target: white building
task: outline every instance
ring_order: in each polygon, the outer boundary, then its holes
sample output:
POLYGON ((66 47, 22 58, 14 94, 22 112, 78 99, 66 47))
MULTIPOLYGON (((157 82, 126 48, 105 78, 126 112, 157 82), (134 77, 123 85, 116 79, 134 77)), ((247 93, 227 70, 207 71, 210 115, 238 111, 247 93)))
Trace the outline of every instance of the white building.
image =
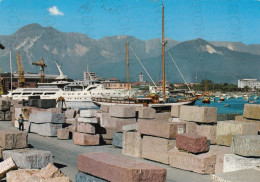
POLYGON ((139 82, 142 83, 143 81, 143 73, 141 71, 139 77, 139 82))
POLYGON ((242 80, 238 80, 238 88, 245 88, 246 86, 253 89, 256 88, 260 88, 260 81, 257 81, 257 79, 240 79, 242 80))

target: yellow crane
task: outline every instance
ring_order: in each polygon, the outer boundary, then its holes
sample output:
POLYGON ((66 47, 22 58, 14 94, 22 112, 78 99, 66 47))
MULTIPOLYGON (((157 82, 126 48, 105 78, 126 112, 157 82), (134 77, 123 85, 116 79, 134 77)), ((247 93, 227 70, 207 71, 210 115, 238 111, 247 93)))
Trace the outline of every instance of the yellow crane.
POLYGON ((42 57, 41 59, 32 63, 32 65, 40 66, 41 67, 40 82, 40 83, 44 83, 44 76, 45 78, 44 71, 44 67, 48 67, 47 66, 44 62, 44 60, 42 57))
POLYGON ((22 61, 20 52, 18 52, 17 55, 17 62, 18 78, 18 88, 23 88, 25 84, 24 71, 24 67, 22 61))

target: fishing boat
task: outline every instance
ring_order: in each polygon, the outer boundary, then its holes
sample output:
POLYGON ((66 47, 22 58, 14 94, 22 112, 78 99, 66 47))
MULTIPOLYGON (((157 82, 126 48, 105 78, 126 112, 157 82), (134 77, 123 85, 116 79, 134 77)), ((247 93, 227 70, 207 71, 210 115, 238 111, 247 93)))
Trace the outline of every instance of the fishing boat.
POLYGON ((210 98, 208 97, 204 97, 202 101, 202 103, 210 103, 210 98))

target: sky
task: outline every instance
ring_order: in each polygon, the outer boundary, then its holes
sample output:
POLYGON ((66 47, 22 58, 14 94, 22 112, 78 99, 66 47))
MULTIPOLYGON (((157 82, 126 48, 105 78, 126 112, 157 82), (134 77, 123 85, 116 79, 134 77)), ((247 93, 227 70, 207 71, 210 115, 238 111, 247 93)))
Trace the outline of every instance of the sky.
MULTIPOLYGON (((0 0, 0 35, 8 35, 12 34, 22 27, 32 23, 38 23, 43 26, 51 26, 63 32, 74 32, 86 34, 91 38, 100 39, 105 36, 126 35, 134 36, 142 40, 147 40, 161 37, 161 10, 162 0, 0 0)), ((239 41, 248 44, 260 44, 260 0, 164 0, 165 12, 165 37, 172 39, 182 41, 201 38, 211 41, 239 41)))

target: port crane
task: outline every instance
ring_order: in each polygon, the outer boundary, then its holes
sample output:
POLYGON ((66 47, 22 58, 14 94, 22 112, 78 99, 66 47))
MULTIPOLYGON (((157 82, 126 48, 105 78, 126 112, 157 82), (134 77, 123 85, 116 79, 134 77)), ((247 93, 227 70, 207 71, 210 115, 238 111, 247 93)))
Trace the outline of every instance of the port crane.
POLYGON ((48 67, 47 66, 44 62, 44 60, 42 57, 41 59, 32 63, 32 65, 40 66, 41 68, 40 79, 40 83, 44 83, 44 76, 45 78, 44 71, 44 67, 48 67))
MULTIPOLYGON (((0 69, 0 95, 3 95, 3 87, 2 83, 1 70, 1 66, 0 69)), ((0 49, 5 49, 5 48, 0 42, 0 49)))
POLYGON ((25 84, 24 71, 24 67, 22 61, 21 55, 19 51, 17 54, 17 62, 18 78, 18 88, 23 88, 25 84))

